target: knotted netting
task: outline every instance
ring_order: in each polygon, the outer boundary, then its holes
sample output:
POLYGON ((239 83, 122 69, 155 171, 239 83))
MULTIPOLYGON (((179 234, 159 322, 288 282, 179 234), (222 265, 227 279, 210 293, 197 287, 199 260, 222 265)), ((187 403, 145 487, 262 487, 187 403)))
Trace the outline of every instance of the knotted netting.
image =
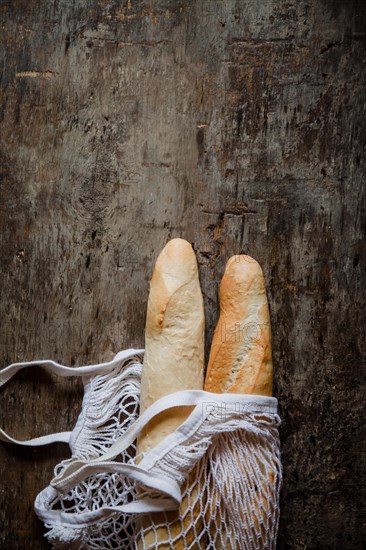
MULTIPOLYGON (((279 495, 282 473, 279 448, 277 402, 275 398, 254 395, 216 394, 195 390, 181 391, 161 399, 139 416, 139 400, 143 350, 127 350, 119 353, 110 363, 79 368, 85 387, 82 409, 75 427, 68 438, 72 456, 55 467, 55 476, 50 485, 37 496, 34 508, 48 530, 46 536, 54 549, 119 549, 123 550, 210 549, 275 549, 279 517, 279 495), (186 421, 173 433, 165 438, 150 452, 136 456, 136 436, 157 413, 177 406, 194 407, 186 421)), ((71 373, 59 364, 54 370, 64 376, 71 373)), ((49 369, 52 362, 45 362, 49 369)))

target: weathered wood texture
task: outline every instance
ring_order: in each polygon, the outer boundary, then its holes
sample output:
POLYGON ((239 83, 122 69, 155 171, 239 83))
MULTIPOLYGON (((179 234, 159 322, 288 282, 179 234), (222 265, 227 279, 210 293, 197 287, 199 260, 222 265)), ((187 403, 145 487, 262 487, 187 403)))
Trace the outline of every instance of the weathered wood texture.
MULTIPOLYGON (((309 0, 216 1, 2 0, 1 5, 1 251, 1 367, 17 360, 51 357, 65 364, 76 365, 106 360, 124 346, 142 345, 149 276, 158 253, 170 237, 181 236, 193 243, 198 257, 207 318, 207 352, 218 313, 218 288, 227 257, 242 250, 260 260, 267 279, 272 321, 276 392, 281 404, 284 475, 279 549, 361 549, 365 540, 365 431, 363 417, 365 337, 365 194, 363 184, 365 153, 365 5, 363 1, 309 0)), ((39 549, 48 548, 32 509, 34 496, 51 479, 53 466, 68 453, 63 445, 41 450, 21 450, 1 445, 0 548, 39 549)), ((80 408, 81 383, 56 379, 36 369, 19 376, 1 392, 1 426, 20 438, 71 428, 80 408)))

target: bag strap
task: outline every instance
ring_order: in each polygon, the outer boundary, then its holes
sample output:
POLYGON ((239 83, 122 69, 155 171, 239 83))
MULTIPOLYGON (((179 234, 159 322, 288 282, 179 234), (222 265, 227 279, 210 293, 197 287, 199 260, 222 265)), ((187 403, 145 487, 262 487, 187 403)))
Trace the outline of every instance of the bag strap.
MULTIPOLYGON (((176 499, 170 498, 145 498, 119 506, 104 506, 95 510, 75 513, 66 512, 56 509, 50 509, 51 502, 58 496, 58 492, 50 485, 37 495, 34 505, 37 516, 47 525, 58 526, 65 528, 81 529, 89 526, 101 521, 104 521, 111 517, 122 513, 137 514, 176 510, 179 506, 181 499, 180 488, 176 499)), ((166 480, 155 475, 154 480, 161 489, 161 481, 166 482, 166 480)), ((169 487, 175 487, 172 481, 169 487)))
MULTIPOLYGON (((137 355, 143 355, 145 349, 136 349, 130 348, 116 354, 112 360, 108 362, 85 366, 77 367, 68 367, 51 360, 38 360, 14 363, 5 368, 0 371, 0 387, 6 384, 19 371, 32 366, 40 366, 53 373, 61 377, 75 376, 88 377, 106 373, 113 369, 117 364, 125 361, 137 355)), ((56 442, 69 443, 72 431, 60 432, 22 441, 13 438, 0 428, 0 440, 6 443, 10 443, 22 446, 28 446, 33 447, 51 444, 56 442)))
POLYGON ((59 432, 26 440, 18 440, 13 438, 0 428, 0 441, 6 443, 10 443, 15 444, 21 446, 36 447, 50 444, 58 442, 65 443, 69 443, 72 432, 70 431, 63 432, 59 432))

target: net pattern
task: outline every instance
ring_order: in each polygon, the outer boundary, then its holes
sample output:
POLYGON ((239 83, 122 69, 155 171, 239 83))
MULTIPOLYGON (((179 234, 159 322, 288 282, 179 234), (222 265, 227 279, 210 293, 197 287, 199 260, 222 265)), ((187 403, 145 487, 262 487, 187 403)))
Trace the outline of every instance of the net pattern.
MULTIPOLYGON (((142 366, 138 356, 125 361, 117 362, 113 369, 106 373, 86 379, 82 410, 77 421, 70 444, 72 451, 72 457, 56 466, 54 472, 56 477, 69 464, 78 460, 88 460, 96 458, 109 449, 115 440, 124 434, 130 425, 137 420, 139 413, 140 386, 142 366)), ((78 514, 88 510, 95 510, 105 506, 113 506, 130 502, 136 497, 136 486, 130 479, 114 473, 100 473, 89 477, 84 481, 78 484, 65 494, 59 493, 48 505, 50 509, 69 513, 78 514)), ((101 523, 79 529, 45 524, 51 530, 45 535, 54 549, 70 550, 87 549, 130 549, 136 530, 135 516, 126 514, 110 518, 101 523)), ((136 444, 135 442, 120 455, 121 462, 131 463, 136 454, 136 444)))
MULTIPOLYGON (((280 419, 274 411, 256 410, 255 405, 230 408, 220 405, 219 394, 217 403, 196 407, 195 413, 198 420, 189 434, 180 444, 165 450, 158 459, 150 464, 150 472, 175 480, 181 488, 182 498, 179 510, 163 511, 142 514, 130 513, 117 513, 106 519, 83 527, 46 523, 48 530, 46 536, 54 549, 82 550, 87 549, 153 550, 180 549, 243 549, 247 550, 275 548, 279 517, 279 494, 282 477, 278 431, 280 419)), ((139 355, 119 362, 106 373, 85 379, 85 392, 82 409, 70 442, 72 457, 55 467, 56 477, 75 461, 97 459, 138 420, 140 385, 142 366, 139 355)), ((97 510, 106 506, 120 506, 146 497, 152 502, 163 498, 159 492, 130 479, 127 475, 100 471, 91 475, 67 491, 55 494, 44 504, 51 510, 57 510, 77 517, 81 512, 97 510)), ((119 454, 118 461, 124 464, 139 464, 146 456, 136 457, 136 442, 119 454)))

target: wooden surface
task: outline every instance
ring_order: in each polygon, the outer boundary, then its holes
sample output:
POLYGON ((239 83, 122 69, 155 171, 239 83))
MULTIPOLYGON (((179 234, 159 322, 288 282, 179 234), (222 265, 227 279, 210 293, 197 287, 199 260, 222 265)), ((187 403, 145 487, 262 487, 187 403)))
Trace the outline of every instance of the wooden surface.
MULTIPOLYGON (((365 4, 361 1, 312 0, 212 1, 1 0, 1 185, 0 189, 1 365, 32 358, 53 358, 70 366, 106 360, 121 348, 142 345, 149 276, 158 253, 171 237, 181 236, 192 242, 197 253, 206 311, 207 353, 218 314, 218 287, 228 256, 244 251, 262 263, 267 282, 272 321, 276 395, 281 405, 284 476, 278 549, 361 549, 366 538, 364 393, 365 389, 365 188, 365 4)), ((0 548, 5 549, 47 549, 42 528, 33 511, 34 496, 50 481, 54 465, 69 454, 63 445, 40 450, 26 450, 0 445, 0 548)), ((36 368, 18 377, 1 391, 1 425, 19 439, 71 428, 80 408, 82 389, 76 380, 60 381, 36 368)))

